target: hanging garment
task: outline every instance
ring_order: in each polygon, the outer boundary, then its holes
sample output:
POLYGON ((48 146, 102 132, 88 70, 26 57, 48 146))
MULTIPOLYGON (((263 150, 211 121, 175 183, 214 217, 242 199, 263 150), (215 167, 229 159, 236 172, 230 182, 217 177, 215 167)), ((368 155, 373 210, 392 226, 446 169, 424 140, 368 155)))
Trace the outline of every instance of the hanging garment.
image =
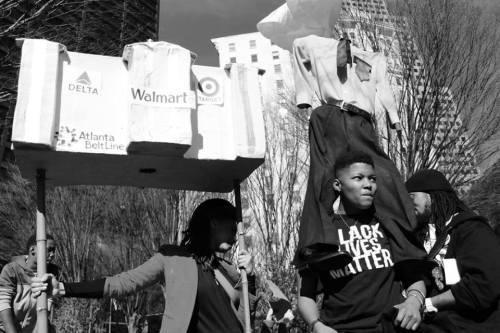
POLYGON ((259 86, 258 69, 254 66, 243 64, 232 64, 227 69, 216 67, 194 65, 192 68, 197 86, 197 109, 193 117, 193 138, 191 146, 184 156, 185 158, 204 159, 218 159, 233 160, 238 157, 245 158, 255 157, 263 159, 265 151, 265 142, 264 123, 262 115, 262 104, 259 86))
POLYGON ((18 147, 22 146, 40 149, 55 149, 56 143, 56 134, 59 124, 59 111, 58 106, 60 91, 60 80, 62 64, 66 50, 62 44, 41 39, 17 39, 18 45, 23 45, 18 85, 17 100, 12 128, 12 141, 16 143, 18 147))
MULTIPOLYGON (((332 184, 333 176, 333 168, 339 154, 346 150, 354 150, 363 152, 372 157, 377 177, 377 192, 374 203, 377 215, 381 217, 389 230, 409 236, 416 225, 416 221, 413 212, 413 205, 407 192, 400 174, 394 164, 378 145, 375 132, 371 118, 368 113, 356 113, 343 110, 338 106, 324 105, 315 109, 311 115, 309 131, 310 151, 310 166, 308 182, 304 203, 299 234, 298 250, 308 245, 320 242, 326 242, 338 244, 338 239, 325 239, 324 234, 325 226, 331 223, 333 211, 332 206, 336 198, 332 184)), ((395 238, 395 243, 392 247, 402 244, 408 240, 395 238)), ((298 266, 302 265, 297 254, 294 262, 298 266)))
POLYGON ((192 52, 180 46, 166 42, 144 42, 127 45, 124 49, 123 58, 127 65, 131 97, 131 102, 129 114, 129 128, 130 142, 127 148, 128 152, 147 154, 171 154, 182 156, 191 144, 191 114, 196 107, 195 95, 191 69, 195 56, 192 52))
POLYGON ((294 74, 296 93, 296 102, 299 107, 312 107, 314 96, 323 104, 334 104, 332 100, 351 104, 373 115, 377 113, 385 112, 388 116, 391 127, 400 122, 397 112, 397 107, 390 84, 386 76, 387 67, 385 57, 379 53, 365 51, 353 46, 349 47, 353 63, 339 68, 345 68, 347 77, 345 81, 341 80, 337 67, 343 64, 337 64, 337 52, 340 41, 330 38, 325 38, 312 35, 295 40, 293 50, 294 74))
MULTIPOLYGON (((350 46, 350 56, 347 51, 347 45, 339 45, 338 40, 311 35, 294 41, 294 73, 296 92, 296 102, 299 107, 311 107, 314 97, 324 105, 314 110, 310 118, 309 138, 310 142, 310 170, 300 229, 298 250, 308 245, 318 242, 324 242, 324 226, 331 221, 332 205, 335 199, 335 194, 332 187, 332 170, 340 153, 346 150, 354 150, 361 151, 371 156, 374 161, 378 187, 375 203, 376 212, 388 225, 394 223, 405 233, 411 232, 416 224, 411 201, 398 171, 394 164, 380 147, 374 125, 378 106, 387 114, 391 127, 400 122, 392 90, 386 76, 386 64, 385 57, 378 53, 364 51, 350 46), (345 66, 338 67, 337 55, 338 49, 346 53, 344 57, 352 57, 352 65, 347 61, 345 66)), ((297 255, 294 262, 300 261, 297 255)), ((337 243, 336 239, 327 241, 337 243)), ((344 35, 344 44, 347 39, 344 35)))
POLYGON ((276 45, 291 52, 293 41, 297 38, 304 37, 313 34, 325 37, 333 37, 332 33, 341 13, 342 0, 287 0, 285 3, 272 12, 257 24, 257 28, 262 35, 269 39, 276 45))

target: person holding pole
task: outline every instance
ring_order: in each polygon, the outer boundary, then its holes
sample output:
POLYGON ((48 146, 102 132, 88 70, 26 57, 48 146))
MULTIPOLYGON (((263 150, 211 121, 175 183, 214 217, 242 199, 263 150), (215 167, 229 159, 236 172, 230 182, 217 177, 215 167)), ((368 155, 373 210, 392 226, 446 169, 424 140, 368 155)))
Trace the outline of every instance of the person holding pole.
MULTIPOLYGON (((36 301, 32 296, 30 285, 37 272, 37 244, 36 235, 32 235, 27 241, 26 246, 26 254, 21 256, 14 257, 12 261, 3 268, 0 277, 0 333, 29 333, 36 332, 36 324, 37 318, 36 301)), ((56 246, 52 235, 47 235, 46 249, 47 257, 47 271, 56 275, 58 274, 58 267, 51 263, 55 257, 56 246)), ((49 298, 49 310, 52 301, 49 298)))
MULTIPOLYGON (((137 291, 159 282, 164 282, 165 308, 160 333, 209 333, 218 332, 239 333, 244 331, 244 324, 242 323, 244 303, 241 290, 245 281, 238 283, 236 269, 219 256, 230 250, 236 240, 237 222, 237 211, 231 203, 222 199, 209 199, 200 204, 194 211, 180 246, 170 245, 161 246, 158 253, 137 268, 106 278, 76 283, 59 282, 52 275, 47 274, 35 280, 32 284, 32 292, 37 295, 44 291, 56 296, 92 298, 111 297, 120 297, 137 291)), ((240 249, 238 257, 238 267, 246 272, 249 292, 255 295, 255 277, 253 273, 253 259, 248 252, 240 249)))

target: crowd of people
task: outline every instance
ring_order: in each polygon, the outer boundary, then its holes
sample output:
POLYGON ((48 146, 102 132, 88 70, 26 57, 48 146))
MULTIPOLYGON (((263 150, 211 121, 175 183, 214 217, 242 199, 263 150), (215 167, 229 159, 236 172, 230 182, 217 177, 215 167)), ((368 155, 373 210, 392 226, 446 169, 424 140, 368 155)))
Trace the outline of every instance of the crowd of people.
MULTIPOLYGON (((339 41, 310 35, 294 42, 294 54, 298 107, 311 108, 313 94, 322 104, 312 111, 310 119, 310 168, 296 254, 293 263, 299 272, 298 311, 313 333, 329 333, 464 332, 492 333, 500 331, 500 241, 486 220, 475 213, 461 201, 445 176, 438 171, 429 169, 417 171, 405 183, 394 164, 380 147, 374 120, 377 105, 387 112, 391 127, 401 136, 401 125, 385 77, 385 60, 376 54, 350 47, 346 36, 339 41), (319 307, 317 301, 320 293, 323 299, 319 307)), ((27 253, 4 267, 0 276, 0 333, 34 332, 36 320, 36 297, 45 291, 49 297, 77 297, 90 298, 117 297, 134 293, 155 283, 164 284, 165 307, 160 333, 240 333, 245 329, 244 300, 238 270, 244 270, 248 276, 249 304, 251 314, 257 301, 254 265, 250 252, 239 251, 235 266, 222 257, 236 242, 237 209, 225 199, 209 199, 194 210, 180 245, 163 245, 154 256, 138 267, 111 277, 77 282, 61 281, 56 272, 35 278, 36 248, 33 237, 27 243, 27 253)), ((285 322, 292 309, 287 302, 276 301, 262 330, 274 330, 272 318, 285 322)), ((53 259, 55 244, 51 237, 47 243, 48 262, 53 259)), ((287 331, 290 325, 282 324, 279 329, 287 331)))
MULTIPOLYGON (((298 251, 302 260, 298 310, 313 332, 492 332, 497 332, 500 327, 500 262, 500 240, 484 218, 476 214, 461 201, 443 174, 435 170, 420 170, 407 180, 406 187, 413 203, 418 225, 411 235, 376 209, 378 182, 375 164, 369 155, 359 151, 346 151, 338 155, 332 174, 332 191, 337 194, 331 210, 331 223, 324 229, 324 241, 332 246, 328 239, 338 240, 338 246, 325 247, 319 252, 298 251), (321 307, 316 303, 318 294, 324 294, 321 307), (349 257, 347 266, 345 256, 349 257)), ((196 207, 180 245, 163 245, 151 259, 134 269, 109 277, 90 281, 74 282, 60 281, 54 261, 55 242, 52 236, 47 237, 47 261, 50 274, 36 278, 36 240, 34 235, 27 241, 26 254, 15 258, 3 268, 0 278, 0 332, 36 332, 36 298, 42 291, 49 292, 49 301, 54 297, 79 297, 88 298, 117 297, 134 293, 155 283, 163 283, 165 287, 165 306, 161 332, 244 332, 241 294, 238 289, 238 268, 247 271, 250 295, 255 295, 255 279, 252 256, 247 251, 240 251, 235 266, 223 259, 221 255, 230 250, 236 239, 236 208, 224 199, 210 199, 196 207)), ((290 304, 276 302, 273 308, 281 319, 291 310, 290 304)), ((262 330, 271 333, 273 325, 263 323, 262 330)), ((255 309, 255 297, 250 297, 250 309, 255 309)), ((283 324, 284 332, 290 327, 283 324)))

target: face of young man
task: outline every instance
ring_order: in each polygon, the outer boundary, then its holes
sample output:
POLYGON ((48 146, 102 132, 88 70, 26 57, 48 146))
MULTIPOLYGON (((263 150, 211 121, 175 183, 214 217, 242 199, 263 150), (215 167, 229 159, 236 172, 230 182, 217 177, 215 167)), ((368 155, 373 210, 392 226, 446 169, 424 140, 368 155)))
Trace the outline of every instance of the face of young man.
MULTIPOLYGON (((56 246, 55 241, 51 239, 47 239, 46 244, 46 246, 47 264, 51 263, 54 259, 55 258, 56 246)), ((34 266, 36 266, 37 254, 37 249, 36 245, 31 246, 31 247, 29 255, 32 257, 31 262, 32 260, 34 266)))
POLYGON ((414 206, 414 211, 418 221, 421 223, 426 222, 430 216, 431 210, 431 198, 429 194, 424 192, 410 192, 409 195, 413 202, 414 206))
POLYGON ((334 189, 342 194, 343 199, 351 206, 361 210, 366 210, 372 206, 377 187, 374 169, 371 165, 364 163, 355 163, 347 167, 338 171, 337 177, 334 181, 334 189))

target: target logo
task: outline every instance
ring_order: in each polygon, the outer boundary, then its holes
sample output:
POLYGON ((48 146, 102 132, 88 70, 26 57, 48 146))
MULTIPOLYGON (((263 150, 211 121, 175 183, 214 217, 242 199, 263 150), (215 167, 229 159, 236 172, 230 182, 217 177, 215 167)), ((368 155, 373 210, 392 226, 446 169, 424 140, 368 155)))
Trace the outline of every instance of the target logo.
POLYGON ((219 83, 214 79, 209 77, 205 77, 199 81, 199 87, 202 93, 207 96, 210 97, 214 96, 219 92, 220 88, 219 83))
POLYGON ((225 70, 217 67, 201 66, 193 65, 192 69, 197 81, 197 101, 198 105, 224 105, 224 100, 227 78, 225 70))

